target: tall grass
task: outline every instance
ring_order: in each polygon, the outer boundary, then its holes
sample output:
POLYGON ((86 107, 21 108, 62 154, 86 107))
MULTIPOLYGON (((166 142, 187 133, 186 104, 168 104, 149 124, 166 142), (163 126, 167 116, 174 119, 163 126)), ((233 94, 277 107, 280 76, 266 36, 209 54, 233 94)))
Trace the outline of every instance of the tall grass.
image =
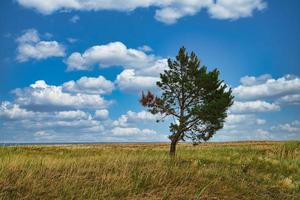
POLYGON ((131 145, 84 145, 0 147, 0 199, 300 199, 300 179, 299 142, 289 142, 285 143, 273 142, 253 142, 251 143, 223 143, 200 145, 195 147, 184 144, 179 145, 176 159, 170 159, 168 155, 168 144, 131 145))

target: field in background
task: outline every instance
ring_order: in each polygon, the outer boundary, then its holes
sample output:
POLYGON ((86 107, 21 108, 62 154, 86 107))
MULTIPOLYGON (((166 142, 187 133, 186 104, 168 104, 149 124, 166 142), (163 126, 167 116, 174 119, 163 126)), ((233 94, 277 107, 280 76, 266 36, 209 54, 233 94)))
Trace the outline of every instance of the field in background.
POLYGON ((188 144, 179 144, 176 158, 172 160, 168 155, 168 144, 118 144, 84 145, 0 147, 0 199, 123 199, 230 199, 260 199, 264 200, 271 199, 300 199, 300 142, 243 142, 239 143, 212 143, 195 146, 188 144))

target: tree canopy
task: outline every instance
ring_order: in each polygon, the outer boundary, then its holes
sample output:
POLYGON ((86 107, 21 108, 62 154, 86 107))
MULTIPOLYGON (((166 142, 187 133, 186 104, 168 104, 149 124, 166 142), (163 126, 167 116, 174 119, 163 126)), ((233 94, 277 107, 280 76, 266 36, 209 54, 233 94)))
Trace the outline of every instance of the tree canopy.
POLYGON ((168 59, 168 69, 160 74, 160 81, 157 82, 157 85, 161 91, 161 96, 156 96, 151 92, 143 93, 140 102, 144 107, 145 105, 152 114, 160 113, 163 117, 171 116, 175 119, 173 123, 170 124, 170 130, 171 134, 169 137, 171 141, 170 154, 175 154, 176 148, 176 144, 181 140, 190 140, 196 143, 209 140, 216 132, 218 130, 222 128, 226 117, 228 108, 233 104, 233 100, 232 91, 230 87, 223 82, 225 81, 219 79, 220 72, 216 69, 208 71, 206 66, 202 66, 200 61, 194 52, 189 55, 184 47, 181 47, 175 60, 168 59))

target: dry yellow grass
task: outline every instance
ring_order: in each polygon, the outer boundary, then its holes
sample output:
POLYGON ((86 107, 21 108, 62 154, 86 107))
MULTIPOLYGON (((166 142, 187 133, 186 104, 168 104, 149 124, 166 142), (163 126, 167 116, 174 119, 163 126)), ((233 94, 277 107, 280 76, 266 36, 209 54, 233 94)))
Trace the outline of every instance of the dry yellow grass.
POLYGON ((168 144, 118 144, 84 145, 0 147, 0 199, 143 199, 284 199, 300 199, 300 142, 235 142, 233 143, 216 143, 202 144, 195 147, 189 144, 179 144, 176 159, 170 159, 168 155, 168 144))

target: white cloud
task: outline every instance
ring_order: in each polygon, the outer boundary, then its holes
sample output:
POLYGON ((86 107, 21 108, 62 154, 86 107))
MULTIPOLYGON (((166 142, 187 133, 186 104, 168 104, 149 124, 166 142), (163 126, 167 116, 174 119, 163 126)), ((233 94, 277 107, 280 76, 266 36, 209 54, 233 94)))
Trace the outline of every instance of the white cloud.
POLYGON ((258 138, 262 139, 266 139, 264 138, 269 139, 270 137, 270 132, 266 130, 262 129, 258 129, 254 132, 261 137, 258 138))
POLYGON ((236 113, 255 112, 265 112, 274 111, 278 111, 280 110, 280 106, 276 104, 267 102, 265 101, 257 100, 255 101, 247 101, 245 102, 235 101, 233 105, 230 109, 230 111, 236 113))
POLYGON ((24 128, 33 128, 31 127, 39 128, 65 126, 69 124, 72 124, 84 121, 91 121, 92 119, 91 115, 87 113, 80 110, 72 110, 56 112, 39 112, 29 111, 24 108, 22 108, 17 104, 13 104, 9 102, 2 102, 0 109, 0 119, 5 119, 12 120, 21 124, 24 123, 24 128))
POLYGON ((72 94, 74 93, 68 93, 63 91, 61 86, 48 85, 45 81, 39 80, 29 86, 31 87, 23 88, 19 88, 14 90, 13 92, 16 96, 15 101, 19 104, 23 106, 34 108, 44 107, 48 108, 73 108, 77 109, 84 108, 101 108, 106 107, 109 103, 100 96, 98 95, 84 94, 78 93, 72 94))
POLYGON ((50 133, 43 130, 42 131, 38 131, 34 133, 34 136, 41 137, 50 136, 51 134, 50 133))
POLYGON ((292 95, 288 95, 281 97, 275 101, 278 103, 281 104, 286 104, 299 105, 300 103, 300 94, 294 94, 292 95))
POLYGON ((35 113, 31 111, 27 111, 26 109, 20 108, 20 106, 16 104, 13 104, 7 101, 5 101, 1 103, 0 108, 0 117, 10 119, 23 119, 35 116, 35 113))
POLYGON ((192 16, 205 9, 207 10, 212 18, 221 19, 235 19, 252 16, 252 13, 256 10, 263 10, 267 5, 264 0, 216 0, 218 1, 210 0, 188 0, 184 1, 178 0, 141 0, 139 1, 135 0, 121 1, 109 0, 105 1, 99 0, 88 0, 84 1, 76 0, 59 0, 61 1, 53 0, 44 1, 30 0, 17 0, 20 5, 28 8, 32 8, 44 14, 50 14, 59 10, 81 10, 85 11, 94 10, 113 10, 126 12, 134 10, 138 8, 142 8, 155 7, 155 18, 159 21, 169 24, 175 23, 176 21, 185 16, 192 16))
POLYGON ((256 119, 256 124, 258 125, 262 125, 266 123, 266 120, 262 119, 256 119))
POLYGON ((197 6, 193 7, 168 7, 157 10, 156 9, 155 15, 155 19, 162 22, 166 24, 173 24, 177 22, 178 20, 184 16, 191 16, 196 14, 199 8, 200 10, 201 8, 201 6, 197 6))
POLYGON ((105 79, 106 78, 102 76, 96 77, 84 77, 86 76, 82 77, 79 80, 73 81, 74 80, 66 82, 62 85, 62 90, 66 92, 74 93, 93 94, 106 94, 111 93, 114 88, 114 83, 110 81, 105 79))
POLYGON ((215 137, 211 140, 216 141, 245 141, 249 140, 251 141, 256 140, 254 141, 264 140, 262 141, 273 139, 274 136, 267 130, 260 128, 253 127, 249 129, 249 127, 246 128, 248 129, 234 129, 224 132, 215 135, 215 137))
POLYGON ((77 15, 74 15, 71 19, 70 17, 70 22, 75 23, 77 23, 80 19, 81 18, 77 15))
POLYGON ((250 127, 248 126, 258 125, 262 125, 266 123, 267 122, 263 119, 257 118, 255 115, 251 114, 229 114, 225 121, 224 128, 224 130, 228 130, 239 129, 245 130, 246 129, 250 127))
POLYGON ((117 76, 116 83, 118 88, 123 91, 146 91, 155 88, 156 84, 156 83, 159 79, 158 77, 148 76, 142 76, 136 75, 135 70, 133 69, 125 69, 117 76))
POLYGON ((245 78, 245 77, 241 79, 244 84, 241 85, 233 89, 233 93, 236 98, 241 99, 247 100, 264 98, 271 97, 286 96, 284 95, 299 94, 300 92, 299 90, 300 86, 300 81, 299 77, 290 75, 286 75, 286 76, 276 79, 270 78, 271 77, 258 81, 258 80, 254 78, 253 82, 245 81, 245 80, 250 78, 245 78))
POLYGON ((114 126, 128 126, 131 124, 143 123, 144 122, 153 123, 160 118, 160 115, 158 114, 154 115, 149 112, 146 111, 134 112, 130 110, 126 113, 127 114, 122 115, 116 120, 113 123, 114 126))
POLYGON ((96 110, 95 113, 94 117, 97 119, 108 119, 109 115, 109 111, 105 109, 99 109, 101 110, 96 110))
POLYGON ((73 120, 85 120, 92 119, 91 115, 90 114, 80 110, 57 111, 55 112, 39 112, 27 110, 26 108, 22 108, 20 105, 16 104, 6 101, 5 101, 0 104, 0 117, 3 118, 17 120, 38 120, 40 121, 52 119, 68 121, 73 120))
POLYGON ((269 79, 272 79, 272 76, 269 74, 264 74, 262 75, 257 77, 253 76, 245 76, 240 79, 240 81, 242 84, 242 85, 246 86, 250 86, 262 84, 266 83, 269 79))
POLYGON ((267 7, 267 3, 262 0, 217 0, 217 2, 209 7, 208 11, 210 14, 212 18, 219 19, 237 19, 243 17, 248 17, 252 16, 253 12, 253 11, 257 10, 260 11, 266 8, 267 7))
POLYGON ((69 111, 63 111, 57 112, 55 113, 55 117, 59 118, 57 119, 69 120, 73 120, 88 119, 92 117, 87 113, 80 110, 71 110, 69 111))
POLYGON ((238 114, 229 114, 226 119, 226 123, 229 124, 236 124, 240 123, 244 121, 248 121, 246 120, 251 117, 252 118, 253 116, 252 115, 238 114))
POLYGON ((254 140, 268 140, 273 138, 274 136, 269 130, 265 129, 267 121, 264 119, 258 118, 256 115, 252 114, 229 114, 225 121, 224 128, 217 133, 212 140, 215 141, 233 141, 254 140))
POLYGON ((29 29, 25 31, 24 31, 23 35, 22 35, 16 39, 17 42, 22 43, 36 43, 40 41, 39 35, 37 31, 38 30, 33 29, 29 29))
POLYGON ((272 139, 273 135, 267 130, 264 128, 266 123, 267 123, 266 120, 258 118, 258 117, 252 114, 229 114, 224 125, 224 128, 217 133, 212 140, 215 141, 232 141, 253 140, 261 140, 272 139))
POLYGON ((168 68, 167 59, 159 59, 154 62, 154 63, 149 66, 141 68, 138 68, 137 67, 136 72, 138 75, 150 76, 159 77, 160 72, 161 73, 168 68))
POLYGON ((158 119, 159 116, 158 115, 154 115, 147 111, 134 112, 130 110, 127 113, 127 115, 129 119, 130 122, 131 120, 136 122, 141 121, 149 121, 153 122, 157 119, 158 119))
POLYGON ((65 62, 68 66, 67 70, 87 70, 91 69, 96 65, 97 65, 103 68, 107 67, 120 66, 125 68, 117 77, 115 83, 117 84, 118 88, 124 91, 138 91, 150 89, 154 88, 158 79, 160 73, 167 68, 167 59, 162 58, 151 54, 145 54, 146 50, 150 50, 148 46, 144 46, 137 49, 128 48, 121 42, 114 42, 103 45, 94 46, 88 49, 83 53, 75 52, 70 55, 65 62))
POLYGON ((26 125, 28 129, 43 129, 48 128, 55 129, 61 132, 73 130, 75 133, 82 132, 87 128, 89 129, 92 128, 100 126, 100 122, 90 118, 91 119, 86 119, 66 120, 61 120, 54 118, 50 118, 50 119, 43 121, 45 122, 39 121, 34 122, 31 124, 28 122, 26 122, 26 125))
POLYGON ((128 48, 121 42, 112 42, 105 45, 97 45, 87 49, 84 53, 80 54, 79 52, 74 52, 67 58, 66 63, 68 66, 68 70, 86 70, 91 69, 95 64, 104 68, 112 66, 122 66, 126 68, 134 68, 134 69, 152 66, 158 58, 152 54, 148 55, 144 52, 140 50, 128 48))
MULTIPOLYGON (((2 102, 0 112, 0 124, 1 122, 0 132, 4 134, 12 133, 19 138, 14 140, 15 142, 20 141, 60 142, 89 141, 159 141, 166 140, 165 135, 159 135, 154 129, 143 127, 140 122, 153 122, 156 117, 145 111, 138 112, 128 111, 126 114, 125 126, 118 124, 112 124, 112 122, 109 118, 109 112, 105 109, 100 109, 96 110, 93 116, 88 112, 81 110, 53 111, 42 112, 38 111, 30 111, 25 108, 23 108, 19 105, 8 102, 2 102)), ((44 83, 38 83, 36 87, 40 87, 44 83)))
POLYGON ((36 141, 50 141, 56 138, 57 137, 56 135, 57 133, 55 131, 51 130, 40 130, 38 131, 37 131, 33 134, 34 138, 32 138, 36 141))
POLYGON ((68 66, 67 70, 69 71, 78 70, 90 70, 91 68, 91 66, 87 65, 85 60, 82 57, 80 53, 76 52, 74 53, 73 53, 68 57, 66 61, 65 61, 68 66))
POLYGON ((120 126, 124 127, 128 126, 128 116, 126 115, 121 115, 117 120, 113 121, 113 125, 116 126, 120 126))
POLYGON ((283 135, 285 131, 286 132, 295 133, 300 133, 300 121, 296 120, 290 123, 281 124, 271 127, 271 130, 276 131, 281 131, 283 135))
POLYGON ((111 130, 113 131, 111 131, 114 136, 124 136, 141 135, 145 135, 156 134, 156 131, 149 129, 141 129, 134 127, 116 127, 111 130))
POLYGON ((0 109, 0 119, 5 120, 1 127, 5 129, 3 130, 15 131, 19 130, 23 132, 35 132, 34 136, 46 136, 44 130, 51 130, 51 132, 55 132, 58 134, 70 133, 71 135, 76 134, 88 133, 91 134, 98 131, 103 130, 102 121, 96 120, 92 118, 90 114, 81 110, 72 110, 56 112, 41 112, 29 111, 24 108, 21 108, 20 105, 9 103, 11 102, 2 102, 0 109))
POLYGON ((41 41, 38 32, 34 29, 29 29, 24 32, 24 34, 17 38, 18 45, 17 50, 17 60, 20 62, 24 62, 29 60, 30 59, 34 59, 38 60, 45 59, 51 57, 63 57, 65 54, 65 47, 61 44, 56 41, 41 41))
MULTIPOLYGON (((88 94, 94 92, 77 91, 67 92, 62 90, 62 85, 48 85, 44 80, 39 80, 27 87, 13 90, 15 97, 13 103, 8 101, 0 102, 0 132, 4 134, 6 138, 12 138, 11 133, 19 138, 13 140, 20 141, 23 139, 31 141, 80 141, 91 140, 95 141, 100 139, 101 134, 111 132, 112 126, 108 110, 102 109, 109 105, 111 101, 107 101, 97 94, 88 94)), ((89 80, 86 76, 87 80, 83 79, 83 83, 75 81, 75 83, 82 87, 92 88, 95 80, 89 80)), ((103 78, 100 80, 106 82, 103 78)))

